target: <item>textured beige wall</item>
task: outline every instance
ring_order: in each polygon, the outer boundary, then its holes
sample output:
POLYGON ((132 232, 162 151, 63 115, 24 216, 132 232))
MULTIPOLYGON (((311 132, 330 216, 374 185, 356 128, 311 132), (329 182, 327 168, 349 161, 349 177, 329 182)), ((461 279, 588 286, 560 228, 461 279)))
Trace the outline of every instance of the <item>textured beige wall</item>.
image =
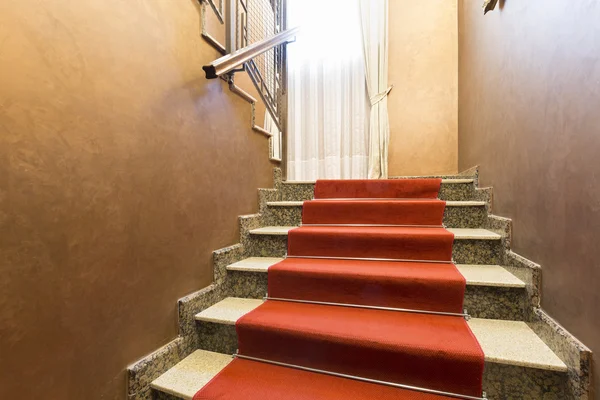
POLYGON ((457 1, 431 0, 390 0, 389 19, 389 83, 396 85, 389 98, 390 128, 391 132, 389 154, 389 176, 455 173, 457 169, 458 70, 457 1))
POLYGON ((600 248, 598 244, 600 233, 600 1, 552 0, 500 1, 496 10, 484 16, 480 6, 471 0, 460 0, 460 65, 460 168, 480 165, 481 184, 494 186, 494 213, 513 218, 512 249, 543 266, 543 308, 595 352, 595 387, 600 390, 600 248))
POLYGON ((237 216, 257 211, 257 188, 272 185, 272 166, 268 160, 268 140, 250 129, 250 106, 231 93, 222 80, 205 81, 201 66, 219 55, 201 39, 198 0, 22 0, 0 2, 0 399, 126 399, 125 368, 130 363, 170 341, 177 335, 177 299, 212 282, 212 250, 238 242, 237 216))

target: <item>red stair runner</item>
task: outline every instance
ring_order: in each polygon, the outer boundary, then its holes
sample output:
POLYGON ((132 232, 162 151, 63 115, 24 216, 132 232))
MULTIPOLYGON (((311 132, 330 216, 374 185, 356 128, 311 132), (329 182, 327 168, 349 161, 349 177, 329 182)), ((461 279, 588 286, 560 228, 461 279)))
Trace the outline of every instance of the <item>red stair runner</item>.
POLYGON ((328 226, 305 226, 291 230, 288 234, 288 256, 314 256, 337 257, 370 258, 383 258, 417 260, 427 260, 448 261, 452 260, 452 247, 454 235, 445 229, 441 228, 378 227, 328 226))
MULTIPOLYGON (((442 228, 397 226, 304 226, 288 232, 288 259, 268 269, 269 297, 288 300, 269 300, 236 322, 240 355, 279 363, 474 397, 481 397, 484 354, 463 317, 422 312, 461 313, 466 282, 451 262, 453 234, 442 228), (310 303, 306 301, 408 309, 416 312, 396 311, 310 303), (367 258, 371 260, 352 260, 347 258, 367 258)), ((410 180, 346 181, 317 181, 314 197, 333 199, 356 198, 375 200, 317 200, 304 203, 303 222, 312 224, 441 225, 445 203, 435 199, 441 183, 440 179, 414 179, 410 180)), ((318 373, 299 370, 291 367, 240 359, 236 359, 199 392, 193 399, 265 400, 344 399, 400 399, 429 400, 452 398, 318 373)))
POLYGON ((465 280, 453 264, 380 261, 370 262, 354 260, 288 259, 271 267, 268 272, 268 292, 270 297, 386 307, 455 313, 462 313, 465 287, 465 280))
POLYGON ((378 384, 360 382, 355 380, 342 378, 247 360, 235 359, 210 383, 195 396, 193 400, 240 400, 244 399, 271 400, 356 400, 360 399, 379 400, 455 400, 457 399, 448 397, 395 388, 378 384))
POLYGON ((382 200, 377 201, 365 200, 316 200, 304 202, 302 214, 303 224, 377 224, 400 225, 434 225, 441 226, 446 202, 437 200, 411 200, 404 201, 382 200))
POLYGON ((315 185, 315 199, 347 198, 351 199, 360 198, 389 198, 404 199, 408 198, 431 199, 436 199, 441 185, 441 179, 393 179, 389 180, 318 180, 315 185))
POLYGON ((470 395, 480 395, 483 366, 476 340, 470 333, 463 318, 411 313, 272 301, 267 301, 259 308, 241 318, 237 324, 239 352, 243 355, 296 365, 368 378, 470 395))

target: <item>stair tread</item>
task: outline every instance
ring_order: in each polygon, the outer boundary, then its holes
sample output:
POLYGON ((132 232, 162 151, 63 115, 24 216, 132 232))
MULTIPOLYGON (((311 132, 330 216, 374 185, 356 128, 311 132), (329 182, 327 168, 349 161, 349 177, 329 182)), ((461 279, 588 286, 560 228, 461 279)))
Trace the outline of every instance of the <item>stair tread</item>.
MULTIPOLYGON (((446 207, 464 207, 481 206, 485 206, 487 203, 484 201, 446 201, 446 207)), ((303 206, 304 201, 274 201, 272 202, 267 202, 267 205, 271 207, 299 207, 303 206)))
POLYGON ((520 279, 501 266, 497 265, 474 265, 458 264, 457 267, 460 273, 464 276, 467 281, 467 285, 476 286, 512 287, 517 288, 525 288, 526 284, 520 279))
POLYGON ((474 182, 474 178, 449 178, 447 179, 442 179, 442 184, 459 184, 472 183, 474 182))
MULTIPOLYGON (((329 387, 335 390, 323 393, 327 399, 349 398, 356 395, 357 390, 367 390, 368 398, 381 398, 382 393, 387 399, 394 398, 409 398, 419 400, 434 400, 451 399, 448 397, 367 383, 354 380, 253 361, 237 359, 228 371, 230 376, 226 377, 230 386, 238 385, 241 377, 246 385, 252 385, 253 389, 268 397, 289 398, 300 399, 313 398, 315 385, 329 387), (290 381, 302 385, 296 390, 289 393, 290 381)), ((197 350, 150 384, 153 389, 187 400, 191 400, 195 394, 206 386, 211 378, 215 376, 235 359, 231 356, 207 351, 197 350)))
POLYGON ((456 239, 464 240, 465 239, 470 239, 493 240, 498 240, 503 239, 501 235, 494 232, 486 229, 476 228, 445 228, 454 234, 456 239))
POLYGON ((542 340, 525 322, 519 321, 491 320, 487 319, 471 319, 468 323, 479 342, 485 354, 486 361, 502 364, 523 366, 556 371, 567 372, 567 366, 542 340))
MULTIPOLYGON (((497 265, 464 265, 456 264, 457 268, 467 281, 467 285, 476 286, 510 287, 519 288, 523 288, 526 286, 524 282, 502 267, 497 265)), ((283 260, 283 258, 269 257, 251 257, 227 266, 227 270, 236 271, 267 273, 269 267, 283 260)))
MULTIPOLYGON (((467 240, 471 239, 478 240, 499 240, 503 239, 501 235, 486 229, 476 228, 447 228, 448 231, 452 232, 455 236, 455 240, 467 240)), ((286 236, 290 230, 297 228, 297 226, 268 226, 250 230, 249 233, 255 235, 269 235, 286 236)))
POLYGON ((249 230, 250 234, 259 235, 274 235, 287 236, 288 232, 292 229, 298 228, 296 226, 269 226, 260 228, 249 230))
POLYGON ((268 268, 273 265, 279 262, 283 261, 283 258, 271 257, 250 257, 229 265, 227 266, 227 270, 235 271, 254 272, 267 272, 268 268))
POLYGON ((259 299, 253 299, 229 297, 195 315, 195 319, 199 321, 218 323, 228 325, 234 325, 237 320, 263 303, 263 300, 259 299))
POLYGON ((151 383, 151 388, 185 399, 192 399, 195 394, 233 360, 232 356, 203 350, 197 350, 177 364, 151 383))
MULTIPOLYGON (((566 371, 567 367, 535 333, 525 322, 482 319, 470 319, 469 324, 473 332, 480 343, 484 352, 486 361, 503 364, 528 367, 547 370, 560 371, 566 371)), ((239 318, 261 305, 263 300, 231 298, 227 298, 195 316, 198 321, 213 322, 220 319, 222 324, 234 325, 239 318)))

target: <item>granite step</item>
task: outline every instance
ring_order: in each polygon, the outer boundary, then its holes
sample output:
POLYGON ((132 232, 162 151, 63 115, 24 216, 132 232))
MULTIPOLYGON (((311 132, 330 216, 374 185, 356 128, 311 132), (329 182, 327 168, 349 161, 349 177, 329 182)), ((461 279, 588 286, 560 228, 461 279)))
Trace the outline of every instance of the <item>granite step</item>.
MULTIPOLYGON (((467 281, 467 285, 482 286, 524 288, 526 286, 524 282, 502 267, 498 265, 473 265, 457 264, 457 268, 467 281)), ((264 273, 268 272, 269 267, 283 260, 283 258, 273 257, 251 257, 229 265, 225 268, 229 271, 255 272, 264 273)))
MULTIPOLYGON (((545 398, 550 392, 557 400, 566 393, 567 383, 567 366, 534 332, 525 322, 473 318, 468 323, 481 346, 485 355, 486 367, 484 375, 484 389, 490 399, 530 398, 545 398), (525 393, 527 397, 519 397, 525 393)), ((237 347, 237 337, 235 331, 235 324, 238 319, 263 303, 261 299, 227 298, 196 315, 201 338, 208 334, 214 336, 213 340, 200 340, 201 349, 233 355, 237 347), (219 341, 218 349, 210 347, 219 341)), ((153 387, 172 394, 177 391, 175 387, 178 382, 187 382, 185 378, 178 379, 174 377, 182 369, 184 375, 193 373, 184 367, 175 367, 153 383, 153 387)), ((202 365, 215 365, 208 361, 199 363, 198 358, 213 357, 212 353, 201 352, 192 359, 197 361, 188 363, 196 366, 196 373, 203 377, 206 372, 198 372, 202 365)), ((193 390, 188 388, 187 394, 200 389, 206 380, 199 379, 193 390)), ((186 383, 181 383, 182 389, 186 383)))
MULTIPOLYGON (((447 227, 456 228, 479 228, 483 226, 487 217, 487 203, 484 201, 447 201, 443 222, 447 227)), ((272 202, 267 202, 267 215, 265 216, 267 223, 274 225, 289 226, 296 226, 301 225, 303 201, 276 201, 272 202)))
POLYGON ((196 350, 191 354, 151 383, 151 388, 156 392, 154 398, 162 399, 166 400, 171 399, 180 399, 191 400, 195 394, 233 360, 232 355, 223 354, 201 350, 196 350))
MULTIPOLYGON (((458 264, 457 268, 467 281, 467 286, 465 294, 464 307, 472 317, 509 320, 525 320, 525 311, 528 304, 527 299, 526 284, 504 268, 498 265, 478 265, 458 264)), ((283 258, 271 257, 251 257, 227 266, 228 278, 228 292, 231 296, 261 299, 267 292, 267 272, 269 267, 283 260, 283 258)))
MULTIPOLYGON (((502 246, 503 239, 502 235, 486 229, 476 228, 448 228, 454 235, 453 257, 456 263, 461 264, 473 264, 496 265, 501 262, 502 246)), ((243 244, 247 251, 247 256, 264 257, 283 257, 287 251, 287 238, 288 232, 297 226, 267 226, 249 230, 247 237, 244 241, 243 244)))
MULTIPOLYGON (((440 189, 439 198, 443 200, 455 201, 476 200, 475 189, 475 180, 472 178, 451 178, 449 179, 442 179, 442 183, 440 189)), ((290 201, 309 200, 313 198, 315 181, 284 181, 281 186, 281 201, 290 201)), ((402 178, 406 180, 411 178, 402 178)))

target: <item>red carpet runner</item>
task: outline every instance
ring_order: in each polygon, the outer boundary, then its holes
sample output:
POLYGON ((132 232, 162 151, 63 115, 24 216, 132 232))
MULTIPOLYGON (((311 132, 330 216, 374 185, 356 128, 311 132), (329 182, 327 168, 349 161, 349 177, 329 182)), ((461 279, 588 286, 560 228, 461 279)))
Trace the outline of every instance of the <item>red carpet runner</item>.
MULTIPOLYGON (((270 268, 268 274, 269 300, 236 322, 240 355, 273 362, 472 397, 481 397, 484 354, 462 315, 445 315, 440 313, 461 314, 466 281, 451 262, 453 235, 442 227, 445 202, 437 200, 441 179, 410 179, 406 180, 347 181, 331 180, 317 181, 314 200, 303 203, 303 226, 288 232, 288 258, 270 268), (414 312, 376 309, 371 306, 410 310, 414 312)), ((394 387, 278 365, 237 358, 198 393, 193 400, 210 399, 228 400, 391 399, 433 400, 456 398, 394 387)))

